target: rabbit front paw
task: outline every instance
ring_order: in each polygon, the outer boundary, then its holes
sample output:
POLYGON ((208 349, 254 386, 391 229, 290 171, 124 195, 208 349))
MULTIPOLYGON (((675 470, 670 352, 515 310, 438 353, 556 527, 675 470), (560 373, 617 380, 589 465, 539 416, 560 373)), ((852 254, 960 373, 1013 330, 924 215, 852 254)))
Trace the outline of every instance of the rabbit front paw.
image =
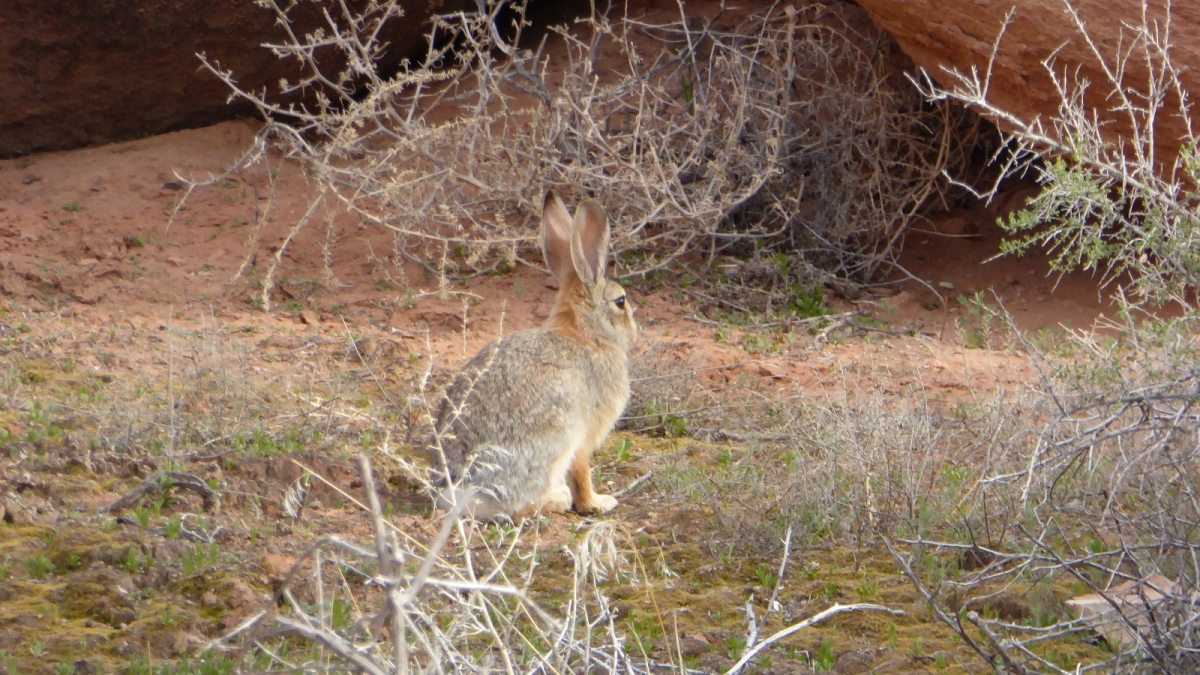
POLYGON ((543 512, 560 512, 567 511, 571 506, 571 494, 569 488, 564 484, 560 484, 548 490, 541 498, 541 503, 540 510, 543 512))

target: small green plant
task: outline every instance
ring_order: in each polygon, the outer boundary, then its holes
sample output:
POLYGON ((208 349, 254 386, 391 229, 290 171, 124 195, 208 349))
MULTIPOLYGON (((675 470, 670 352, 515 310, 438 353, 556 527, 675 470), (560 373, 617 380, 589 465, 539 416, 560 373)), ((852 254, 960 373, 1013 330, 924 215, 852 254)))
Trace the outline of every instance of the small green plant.
POLYGON ((715 460, 720 470, 725 471, 729 469, 733 462, 732 448, 729 446, 725 446, 719 450, 715 460))
POLYGON ((663 633, 654 616, 650 615, 640 615, 635 610, 631 610, 626 620, 627 626, 642 654, 650 653, 653 649, 653 643, 662 637, 663 633))
POLYGON ((728 567, 733 564, 734 555, 733 554, 735 546, 731 542, 728 546, 727 550, 723 552, 719 555, 719 559, 723 566, 728 567))
POLYGON ((150 675, 152 673, 148 658, 145 656, 133 656, 125 670, 125 675, 150 675))
POLYGON ((737 660, 744 652, 747 646, 747 642, 745 636, 739 634, 728 637, 725 642, 727 656, 731 660, 737 660))
POLYGON ((121 568, 128 573, 132 575, 140 572, 145 561, 142 557, 138 555, 136 547, 133 544, 128 547, 125 561, 121 564, 121 568))
POLYGON ((896 649, 898 645, 898 631, 895 623, 891 622, 888 627, 887 636, 887 644, 889 648, 896 649))
POLYGON ((164 526, 164 534, 167 539, 172 541, 178 538, 182 531, 183 527, 183 521, 181 516, 177 514, 168 519, 164 526))
POLYGON ((12 555, 6 555, 4 559, 0 564, 0 582, 5 581, 11 578, 11 569, 12 555))
POLYGON ((815 672, 827 672, 832 670, 835 662, 835 657, 832 640, 826 638, 821 640, 820 646, 812 656, 811 666, 815 672))
POLYGON ((617 450, 617 461, 620 463, 628 462, 631 458, 630 451, 634 445, 633 441, 623 439, 618 443, 617 450))
POLYGON ((30 579, 39 580, 44 580, 56 567, 43 555, 40 554, 26 559, 25 564, 26 572, 30 579))
POLYGON ((777 578, 775 573, 771 567, 767 565, 758 565, 754 571, 756 579, 760 587, 770 590, 775 588, 777 582, 777 578))
POLYGON ((330 625, 336 630, 342 630, 350 625, 351 608, 351 604, 336 597, 331 601, 330 612, 330 625))
POLYGON ((182 566, 185 574, 190 576, 204 569, 207 559, 208 561, 209 555, 204 545, 200 542, 196 542, 192 550, 184 552, 182 558, 182 566))
POLYGON ((77 201, 73 201, 61 207, 66 211, 71 212, 78 212, 82 210, 81 203, 77 201))
POLYGON ((990 345, 990 339, 993 322, 1000 316, 999 311, 986 303, 984 291, 978 291, 971 298, 960 294, 956 301, 966 309, 968 317, 959 320, 958 324, 963 333, 967 348, 974 349, 987 349, 990 345))
POLYGON ((140 502, 138 506, 133 509, 133 513, 140 529, 143 531, 149 526, 152 515, 152 510, 140 502))
POLYGON ((823 290, 818 286, 803 288, 792 284, 789 288, 788 306, 795 315, 801 318, 811 318, 833 314, 834 310, 828 306, 823 290))
POLYGON ((867 603, 874 599, 876 595, 878 583, 872 579, 868 579, 864 578, 856 589, 856 593, 861 603, 867 603))

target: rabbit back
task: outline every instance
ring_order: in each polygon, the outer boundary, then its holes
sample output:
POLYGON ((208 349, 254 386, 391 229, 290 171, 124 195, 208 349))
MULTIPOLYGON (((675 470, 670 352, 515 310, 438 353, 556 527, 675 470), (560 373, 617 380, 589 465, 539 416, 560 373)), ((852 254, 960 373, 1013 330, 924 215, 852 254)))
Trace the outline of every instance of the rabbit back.
POLYGON ((628 400, 629 388, 625 353, 615 349, 599 352, 568 336, 541 328, 513 333, 481 350, 462 370, 446 390, 434 425, 442 452, 434 452, 437 467, 443 454, 450 480, 475 487, 493 500, 492 510, 512 515, 534 505, 545 492, 563 484, 571 455, 580 447, 594 447, 608 434, 628 400))

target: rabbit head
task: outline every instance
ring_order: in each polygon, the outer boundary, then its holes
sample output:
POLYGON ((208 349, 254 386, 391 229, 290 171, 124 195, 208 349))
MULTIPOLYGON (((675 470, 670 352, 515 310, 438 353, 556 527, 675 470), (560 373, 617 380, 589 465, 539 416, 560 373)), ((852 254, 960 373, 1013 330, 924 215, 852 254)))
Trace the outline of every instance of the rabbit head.
POLYGON ((548 329, 570 336, 590 346, 614 347, 627 354, 637 338, 637 325, 633 317, 634 308, 622 286, 606 274, 610 236, 610 229, 605 212, 597 201, 589 199, 580 204, 572 218, 561 199, 552 191, 548 191, 544 200, 542 223, 543 252, 548 266, 559 282, 559 289, 547 325, 548 329))

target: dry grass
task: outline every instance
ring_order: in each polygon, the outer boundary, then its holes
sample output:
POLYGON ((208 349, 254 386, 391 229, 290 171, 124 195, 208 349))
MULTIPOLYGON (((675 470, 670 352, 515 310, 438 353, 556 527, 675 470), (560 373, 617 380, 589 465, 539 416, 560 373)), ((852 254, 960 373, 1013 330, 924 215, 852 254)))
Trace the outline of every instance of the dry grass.
MULTIPOLYGON (((541 527, 567 527, 561 522, 532 520, 523 528, 380 515, 379 506, 357 497, 337 468, 365 450, 393 478, 380 488, 394 509, 426 510, 403 438, 435 398, 440 370, 389 352, 381 334, 285 338, 256 327, 179 320, 164 328, 125 324, 74 333, 57 316, 11 314, 8 321, 31 326, 11 347, 17 366, 3 376, 1 423, 24 430, 6 459, 37 477, 67 472, 85 447, 84 476, 108 476, 118 495, 165 470, 220 477, 222 515, 202 514, 200 501, 163 490, 161 519, 145 504, 111 516, 148 519, 144 535, 168 552, 167 527, 176 518, 204 542, 218 541, 225 555, 258 557, 244 542, 262 527, 297 551, 294 573, 272 589, 278 598, 217 646, 237 649, 206 656, 260 671, 306 668, 388 670, 454 663, 463 671, 494 669, 646 672, 679 662, 685 641, 694 670, 723 671, 770 635, 851 599, 907 611, 893 623, 832 613, 833 627, 816 626, 765 647, 754 657, 824 664, 861 647, 845 638, 848 620, 900 665, 947 663, 951 672, 977 672, 995 652, 971 629, 958 643, 915 612, 913 591, 903 592, 895 571, 905 569, 948 626, 958 630, 958 607, 980 606, 978 622, 997 635, 1022 640, 1038 657, 1095 665, 1114 656, 1063 631, 1087 634, 1083 623, 1051 623, 1079 573, 1101 587, 1092 570, 1129 571, 1130 561, 1174 574, 1180 550, 1147 545, 1167 512, 1187 522, 1190 478, 1164 462, 1194 463, 1181 432, 1195 436, 1188 377, 1133 401, 1128 394, 1194 349, 1187 329, 1134 339, 1146 355, 1127 362, 1135 353, 1078 337, 1054 345, 1026 344, 1051 375, 1036 392, 975 392, 975 402, 950 405, 924 395, 920 377, 903 386, 883 373, 826 398, 685 391, 696 375, 663 351, 640 371, 646 401, 681 394, 678 409, 650 421, 665 440, 626 435, 600 456, 598 475, 642 485, 617 514, 622 524, 573 521, 563 547, 546 545, 541 527), (351 535, 312 531, 355 499, 372 530, 351 535), (1026 619, 997 617, 977 604, 1005 589, 1031 612, 1026 619), (240 478, 234 466, 258 462, 267 467, 306 466, 267 482, 240 478), (1129 429, 1115 436, 1072 437, 1115 414, 1129 429), (695 631, 715 637, 713 650, 695 655, 695 631), (120 377, 97 380, 91 368, 106 361, 120 377), (971 550, 996 555, 990 566, 973 567, 971 550), (408 627, 409 642, 397 652, 395 620, 408 627), (1103 499, 1107 521, 1096 525, 1092 516, 1103 499), (401 384, 380 387, 389 366, 401 384), (822 648, 796 651, 817 635, 822 648), (897 554, 893 563, 879 542, 890 542, 897 554), (1159 499, 1147 513, 1143 494, 1159 499), (309 510, 320 490, 321 511, 309 510)), ((100 529, 111 519, 79 513, 71 518, 100 529)), ((203 578, 226 566, 230 575, 247 576, 244 563, 201 570, 203 578)), ((154 568, 175 570, 179 564, 162 552, 154 568)), ((644 428, 643 411, 630 410, 630 425, 644 428)), ((186 572, 180 588, 202 578, 186 572)))

